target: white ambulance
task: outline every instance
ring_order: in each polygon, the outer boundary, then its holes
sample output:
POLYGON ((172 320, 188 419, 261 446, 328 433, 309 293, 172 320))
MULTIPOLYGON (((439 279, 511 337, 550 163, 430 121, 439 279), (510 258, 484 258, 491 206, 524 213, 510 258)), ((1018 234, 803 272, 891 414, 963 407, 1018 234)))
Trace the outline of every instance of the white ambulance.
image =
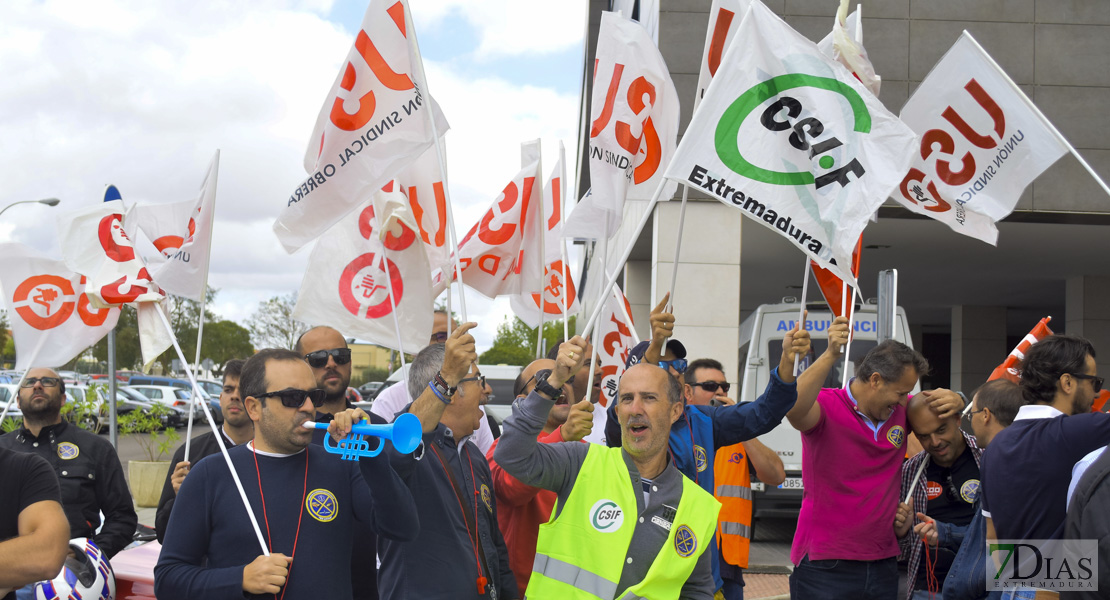
MULTIPOLYGON (((737 398, 740 402, 753 402, 767 387, 771 370, 779 363, 784 335, 794 327, 799 315, 800 303, 763 304, 742 323, 740 331, 741 389, 737 398)), ((800 434, 785 418, 779 426, 758 439, 776 452, 784 464, 786 479, 779 487, 767 489, 753 474, 753 508, 755 516, 785 516, 796 517, 801 505, 803 489, 802 471, 802 446, 800 434)), ((854 364, 876 345, 878 325, 877 306, 870 304, 857 305, 853 328, 854 334, 850 349, 849 378, 854 372, 854 364)), ((833 317, 825 303, 810 303, 806 328, 811 333, 812 347, 810 355, 803 361, 803 368, 827 349, 827 332, 833 317)), ((900 307, 896 311, 893 328, 893 339, 912 346, 904 310, 900 307)), ((842 387, 844 363, 843 358, 831 372, 822 387, 842 387)))

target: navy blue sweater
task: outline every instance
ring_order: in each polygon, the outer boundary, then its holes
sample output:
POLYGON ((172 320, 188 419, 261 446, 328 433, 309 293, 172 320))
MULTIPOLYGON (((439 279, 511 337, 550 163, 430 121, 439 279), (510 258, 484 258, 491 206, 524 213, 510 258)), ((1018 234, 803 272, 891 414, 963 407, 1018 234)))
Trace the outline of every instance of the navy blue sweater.
MULTIPOLYGON (((411 493, 390 466, 385 456, 353 462, 343 461, 314 445, 306 448, 308 469, 307 494, 295 555, 287 582, 287 598, 350 598, 352 594, 350 563, 354 519, 367 523, 382 537, 399 541, 414 540, 420 528, 411 493)), ((182 485, 172 511, 166 537, 155 571, 155 593, 160 600, 237 599, 248 597, 242 589, 243 568, 262 553, 223 456, 213 455, 198 462, 182 485)), ((305 452, 286 457, 256 456, 266 501, 265 516, 250 444, 228 450, 265 538, 268 516, 272 552, 292 555, 305 478, 305 452)))

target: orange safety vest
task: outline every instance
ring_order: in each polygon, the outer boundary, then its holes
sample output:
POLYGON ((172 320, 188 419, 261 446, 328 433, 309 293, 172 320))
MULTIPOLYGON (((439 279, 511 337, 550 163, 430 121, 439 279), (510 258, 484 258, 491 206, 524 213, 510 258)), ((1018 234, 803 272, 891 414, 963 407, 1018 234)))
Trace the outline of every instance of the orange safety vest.
POLYGON ((714 468, 715 486, 715 496, 722 506, 718 519, 716 538, 723 557, 726 562, 746 569, 748 565, 752 511, 752 492, 748 458, 742 444, 736 444, 718 449, 715 458, 714 468))

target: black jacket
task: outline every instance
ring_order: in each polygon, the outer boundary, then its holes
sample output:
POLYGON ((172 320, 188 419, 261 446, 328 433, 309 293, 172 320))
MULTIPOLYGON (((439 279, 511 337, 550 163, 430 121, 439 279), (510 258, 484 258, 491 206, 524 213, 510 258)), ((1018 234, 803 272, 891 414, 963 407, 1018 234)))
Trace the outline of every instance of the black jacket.
POLYGON ((36 439, 26 427, 0 436, 0 446, 15 451, 36 454, 47 460, 59 477, 63 507, 71 528, 71 538, 83 537, 92 538, 108 557, 112 557, 132 541, 137 525, 137 516, 118 455, 109 442, 93 434, 63 421, 58 424, 44 427, 36 439), (94 534, 100 524, 100 511, 104 513, 104 524, 99 534, 94 534))
MULTIPOLYGON (((1068 509, 1064 529, 1064 539, 1098 540, 1097 564, 1100 587, 1105 588, 1106 582, 1110 582, 1110 513, 1106 510, 1110 502, 1110 451, 1104 451, 1101 456, 1090 465, 1077 484, 1068 509)), ((1105 598, 1097 589, 1084 592, 1061 592, 1061 598, 1088 599, 1105 598)))
MULTIPOLYGON (((155 528, 158 541, 162 543, 176 496, 171 481, 173 471, 177 464, 184 460, 185 445, 183 443, 176 451, 170 464, 156 511, 155 528)), ((213 432, 209 431, 192 439, 190 447, 190 463, 195 466, 201 459, 210 455, 219 453, 219 447, 213 432)), ((236 445, 220 429, 227 449, 236 445)))

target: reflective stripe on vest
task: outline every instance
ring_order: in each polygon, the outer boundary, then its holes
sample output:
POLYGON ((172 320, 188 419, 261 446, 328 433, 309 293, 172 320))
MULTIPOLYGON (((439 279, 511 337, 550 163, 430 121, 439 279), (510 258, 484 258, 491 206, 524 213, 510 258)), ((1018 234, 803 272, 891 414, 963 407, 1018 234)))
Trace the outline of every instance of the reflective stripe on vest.
POLYGON ((601 576, 566 562, 541 554, 537 554, 533 566, 533 572, 574 587, 600 598, 612 598, 617 592, 618 582, 611 581, 601 576))
POLYGON ((716 487, 715 496, 719 498, 724 497, 733 497, 748 500, 752 500, 752 492, 750 488, 737 485, 717 485, 716 487))
POLYGON ((747 569, 749 556, 752 512, 752 492, 750 486, 751 479, 746 451, 740 443, 718 449, 714 462, 715 496, 722 504, 717 531, 717 539, 722 557, 726 563, 747 569))

